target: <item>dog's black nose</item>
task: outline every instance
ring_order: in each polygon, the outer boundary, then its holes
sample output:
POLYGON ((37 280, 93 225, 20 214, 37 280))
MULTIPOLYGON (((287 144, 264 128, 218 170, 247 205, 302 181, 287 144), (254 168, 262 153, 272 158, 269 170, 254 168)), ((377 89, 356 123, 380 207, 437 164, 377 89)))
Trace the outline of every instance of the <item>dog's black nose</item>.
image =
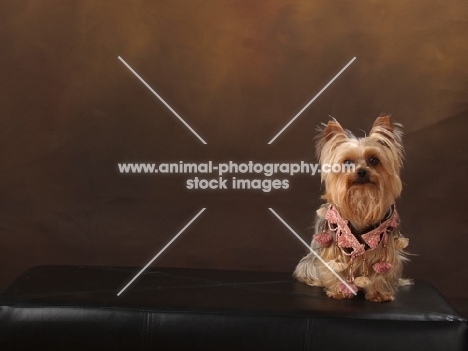
POLYGON ((357 174, 359 178, 365 178, 367 175, 367 171, 365 169, 361 168, 360 167, 357 171, 357 174))

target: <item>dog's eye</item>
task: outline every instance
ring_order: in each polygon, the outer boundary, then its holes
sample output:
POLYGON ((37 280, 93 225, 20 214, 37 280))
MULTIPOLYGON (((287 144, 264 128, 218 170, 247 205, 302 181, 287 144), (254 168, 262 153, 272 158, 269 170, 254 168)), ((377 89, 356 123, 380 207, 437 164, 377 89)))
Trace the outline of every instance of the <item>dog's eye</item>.
POLYGON ((371 166, 375 166, 379 164, 380 160, 376 157, 370 157, 368 161, 368 162, 371 166))
POLYGON ((348 159, 347 159, 343 161, 343 164, 350 165, 355 163, 351 160, 349 159, 348 159))

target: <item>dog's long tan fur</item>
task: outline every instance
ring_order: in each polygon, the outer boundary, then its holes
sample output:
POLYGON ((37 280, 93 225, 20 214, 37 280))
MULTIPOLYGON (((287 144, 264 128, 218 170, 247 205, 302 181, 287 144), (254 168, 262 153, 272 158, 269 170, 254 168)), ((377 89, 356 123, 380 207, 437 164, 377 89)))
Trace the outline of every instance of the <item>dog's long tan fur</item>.
MULTIPOLYGON (((358 231, 381 221, 389 211, 401 192, 403 186, 399 177, 403 159, 402 133, 399 125, 392 125, 389 116, 381 116, 376 119, 368 137, 357 138, 347 131, 335 120, 330 121, 320 132, 317 142, 317 154, 320 164, 334 164, 353 163, 356 169, 364 170, 366 175, 365 182, 357 176, 356 172, 322 173, 322 181, 325 185, 325 192, 322 198, 328 203, 317 210, 316 233, 327 226, 325 215, 329 204, 333 205, 346 220, 358 231), (376 157, 379 163, 374 165, 376 157)), ((366 299, 375 302, 393 301, 395 292, 398 286, 411 284, 410 280, 402 278, 403 263, 408 260, 404 250, 409 240, 403 237, 397 227, 388 234, 388 241, 385 248, 383 243, 361 256, 355 258, 350 269, 350 257, 344 254, 334 241, 329 247, 322 247, 313 240, 310 246, 344 278, 352 271, 352 276, 359 276, 364 271, 370 283, 363 287, 366 299), (371 267, 381 260, 383 253, 392 270, 385 274, 375 272, 371 267)), ((354 295, 341 291, 339 284, 339 280, 311 253, 300 261, 295 270, 294 275, 298 280, 310 285, 324 287, 328 296, 338 299, 349 298, 354 295)))

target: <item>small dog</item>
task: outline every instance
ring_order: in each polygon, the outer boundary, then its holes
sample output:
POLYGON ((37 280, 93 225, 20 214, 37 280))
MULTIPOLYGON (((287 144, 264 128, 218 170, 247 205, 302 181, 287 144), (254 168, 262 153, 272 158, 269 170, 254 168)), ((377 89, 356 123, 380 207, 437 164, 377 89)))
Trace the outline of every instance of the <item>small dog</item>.
POLYGON ((351 298, 355 294, 329 270, 333 269, 356 292, 360 289, 364 290, 366 300, 377 302, 393 301, 395 292, 398 286, 413 284, 410 279, 401 279, 403 263, 408 260, 405 251, 409 241, 400 233, 398 215, 395 205, 395 201, 402 191, 402 183, 399 175, 402 165, 403 153, 401 125, 392 124, 389 116, 380 116, 375 121, 368 137, 356 138, 351 132, 344 130, 336 120, 331 121, 321 129, 317 141, 317 156, 323 171, 325 165, 340 165, 340 172, 321 172, 321 179, 325 186, 325 194, 321 197, 328 202, 318 210, 315 231, 311 246, 329 267, 325 265, 311 252, 298 263, 294 275, 299 281, 314 286, 324 287, 328 296, 337 299, 351 298))

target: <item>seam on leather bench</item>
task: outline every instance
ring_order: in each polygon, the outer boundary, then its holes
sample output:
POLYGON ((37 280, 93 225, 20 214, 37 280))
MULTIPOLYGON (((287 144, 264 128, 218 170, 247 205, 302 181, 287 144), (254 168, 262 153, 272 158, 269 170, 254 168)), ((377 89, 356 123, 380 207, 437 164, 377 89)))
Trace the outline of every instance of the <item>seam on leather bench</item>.
MULTIPOLYGON (((336 316, 320 315, 312 316, 305 313, 303 314, 298 314, 294 312, 290 314, 280 313, 256 312, 252 312, 245 310, 241 312, 237 312, 228 310, 218 311, 196 310, 176 310, 172 309, 168 310, 160 309, 148 309, 124 307, 91 306, 87 307, 72 305, 55 306, 51 305, 43 305, 41 306, 2 306, 6 308, 29 309, 46 309, 52 307, 67 309, 90 309, 116 311, 130 311, 144 313, 150 313, 155 314, 159 313, 176 314, 188 314, 195 315, 199 314, 206 315, 246 316, 269 317, 280 317, 303 318, 337 319, 341 319, 359 321, 367 321, 371 320, 378 321, 407 322, 420 322, 457 323, 455 322, 464 323, 468 321, 462 318, 459 319, 449 318, 445 315, 437 314, 432 314, 445 318, 440 320, 428 319, 400 319, 378 318, 373 318, 369 315, 365 318, 345 316, 336 316)), ((378 315, 373 316, 377 317, 378 315)))

